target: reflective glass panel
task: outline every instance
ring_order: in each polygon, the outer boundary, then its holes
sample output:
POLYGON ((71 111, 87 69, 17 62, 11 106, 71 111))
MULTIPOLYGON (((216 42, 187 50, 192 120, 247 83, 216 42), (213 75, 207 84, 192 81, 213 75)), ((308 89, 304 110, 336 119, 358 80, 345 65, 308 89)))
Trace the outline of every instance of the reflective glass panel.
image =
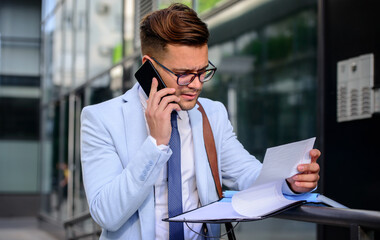
POLYGON ((50 17, 45 23, 42 27, 43 47, 42 46, 43 66, 42 95, 43 103, 46 103, 50 101, 54 98, 59 98, 62 82, 62 35, 61 20, 62 8, 59 8, 54 16, 50 17))
MULTIPOLYGON (((316 60, 317 19, 316 11, 312 9, 289 15, 281 20, 264 25, 219 44, 210 46, 209 59, 214 63, 218 70, 212 80, 204 84, 203 96, 223 102, 228 110, 230 120, 239 139, 248 151, 262 161, 265 153, 266 148, 315 136, 316 132, 316 83, 317 79, 316 60)), ((253 235, 263 239, 285 239, 284 236, 289 236, 289 239, 310 239, 315 238, 316 234, 315 224, 275 219, 270 219, 257 223, 241 223, 236 230, 236 238, 248 238, 253 235), (281 229, 287 229, 283 233, 281 229)))
POLYGON ((89 59, 89 79, 104 71, 121 60, 122 52, 122 43, 123 39, 122 32, 122 23, 123 19, 122 14, 122 0, 110 0, 108 1, 91 1, 88 7, 89 15, 89 29, 88 44, 89 50, 88 55, 89 59))
POLYGON ((124 52, 125 56, 128 56, 133 53, 134 47, 135 28, 134 23, 135 25, 135 4, 133 0, 124 0, 124 48, 125 46, 124 52))
POLYGON ((73 42, 73 0, 66 0, 63 6, 63 17, 62 21, 63 29, 63 53, 62 82, 62 89, 63 93, 67 93, 71 89, 73 85, 73 78, 72 74, 74 49, 73 42))
POLYGON ((75 1, 75 5, 76 4, 73 18, 74 30, 74 50, 75 48, 74 55, 74 87, 79 86, 85 82, 86 78, 86 67, 88 60, 86 55, 87 47, 86 40, 87 18, 87 5, 86 5, 88 1, 75 1))
POLYGON ((56 195, 53 195, 53 179, 58 178, 53 173, 53 149, 56 142, 54 138, 54 133, 56 126, 54 120, 57 117, 54 105, 50 104, 42 110, 42 117, 41 122, 43 127, 41 133, 41 171, 40 179, 41 181, 41 211, 46 214, 49 214, 55 211, 55 205, 57 201, 56 195))

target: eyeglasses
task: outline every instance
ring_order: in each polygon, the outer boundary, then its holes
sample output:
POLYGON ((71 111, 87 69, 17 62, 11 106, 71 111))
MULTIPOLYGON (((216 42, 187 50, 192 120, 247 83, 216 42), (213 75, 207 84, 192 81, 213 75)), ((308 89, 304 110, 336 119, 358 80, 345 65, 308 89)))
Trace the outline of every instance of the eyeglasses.
POLYGON ((196 77, 198 77, 200 82, 206 82, 210 80, 214 75, 217 69, 210 61, 208 61, 210 65, 214 68, 206 69, 196 73, 178 74, 175 73, 160 63, 154 58, 152 57, 153 60, 163 68, 167 71, 171 73, 177 77, 177 84, 181 86, 185 86, 190 84, 196 77))

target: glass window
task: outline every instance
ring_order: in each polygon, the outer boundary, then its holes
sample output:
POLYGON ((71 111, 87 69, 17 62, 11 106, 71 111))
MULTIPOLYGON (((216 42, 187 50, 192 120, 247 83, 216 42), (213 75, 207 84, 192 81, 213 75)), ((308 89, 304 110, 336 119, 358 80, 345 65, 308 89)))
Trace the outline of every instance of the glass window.
POLYGON ((0 139, 17 140, 38 140, 39 136, 39 98, 18 98, 0 97, 0 116, 7 116, 0 118, 0 139))
POLYGON ((2 1, 0 5, 0 74, 14 75, 39 76, 40 38, 40 9, 38 4, 27 4, 26 6, 22 7, 11 1, 2 1))
MULTIPOLYGON (((311 137, 316 135, 316 65, 316 35, 317 31, 316 20, 316 11, 312 9, 296 13, 278 21, 266 24, 220 44, 209 46, 209 58, 219 69, 212 80, 204 84, 203 96, 218 100, 224 103, 228 110, 230 119, 240 140, 246 149, 260 160, 263 160, 266 148, 311 137)), ((286 234, 295 239, 308 239, 315 238, 316 232, 315 224, 297 222, 275 219, 270 219, 257 223, 241 223, 236 229, 237 238, 248 238, 254 234, 266 239, 284 239, 281 230, 277 231, 279 226, 287 229, 286 234), (301 232, 296 229, 309 229, 301 232)))
POLYGON ((37 172, 38 174, 38 158, 39 118, 39 98, 0 97, 0 173, 0 192, 13 193, 36 193, 38 190, 37 172))
POLYGON ((134 48, 135 28, 135 4, 133 0, 124 0, 124 48, 125 46, 124 52, 125 56, 128 56, 133 53, 134 48))
POLYGON ((38 1, 24 1, 20 2, 12 1, 1 1, 0 6, 0 32, 2 36, 12 37, 13 39, 28 38, 26 39, 35 38, 39 39, 40 27, 40 19, 41 7, 38 1))
POLYGON ((84 188, 83 183, 82 172, 81 168, 80 147, 80 119, 81 111, 84 105, 84 91, 80 90, 75 96, 74 113, 74 119, 69 120, 74 122, 74 142, 68 144, 73 144, 73 149, 74 159, 72 169, 71 175, 69 175, 73 177, 73 195, 72 193, 73 199, 73 216, 77 216, 82 213, 88 211, 88 206, 84 188))
POLYGON ((50 22, 46 23, 47 24, 42 25, 42 38, 41 59, 42 71, 41 78, 42 76, 41 87, 41 99, 43 103, 47 103, 50 100, 54 90, 53 88, 52 79, 52 48, 53 46, 51 30, 48 33, 48 23, 52 29, 53 27, 51 21, 52 21, 50 18, 50 22))
POLYGON ((54 134, 57 129, 55 122, 55 118, 59 117, 58 113, 55 109, 54 104, 50 104, 43 109, 41 122, 43 127, 41 133, 41 173, 40 177, 41 183, 41 211, 48 215, 56 211, 57 198, 58 199, 57 195, 53 193, 54 187, 54 182, 57 177, 53 167, 54 162, 53 157, 53 149, 57 149, 53 145, 57 144, 57 140, 54 138, 54 134))
POLYGON ((49 104, 43 110, 42 120, 43 128, 41 136, 41 145, 42 143, 41 154, 41 210, 45 213, 57 220, 63 221, 73 216, 76 216, 88 210, 87 202, 83 186, 81 171, 80 152, 80 116, 84 95, 82 90, 74 97, 73 112, 69 114, 69 103, 68 99, 62 101, 49 104), (74 131, 74 137, 69 141, 69 131, 74 131), (69 157, 73 157, 73 162, 69 161, 69 157), (72 181, 72 188, 70 188, 70 178, 72 181), (72 123, 73 130, 68 127, 72 123))
POLYGON ((39 48, 39 39, 35 39, 26 41, 21 39, 6 38, 6 40, 3 40, 1 44, 0 57, 0 73, 10 75, 28 75, 39 76, 39 59, 40 55, 39 48))
POLYGON ((55 8, 58 1, 56 0, 42 0, 42 20, 46 20, 45 19, 48 15, 53 13, 54 8, 55 8))
POLYGON ((73 84, 72 67, 73 69, 73 55, 74 51, 73 44, 73 0, 66 0, 63 9, 63 17, 62 21, 63 29, 63 40, 64 38, 62 49, 63 47, 63 52, 62 81, 62 87, 63 93, 65 93, 72 88, 73 84))
POLYGON ((75 1, 75 5, 76 5, 74 14, 73 19, 74 26, 73 27, 75 32, 74 33, 74 77, 75 81, 74 82, 74 87, 78 87, 84 83, 87 77, 86 72, 86 68, 88 61, 86 54, 86 29, 88 28, 87 21, 87 1, 75 1))
POLYGON ((89 56, 89 78, 91 78, 111 67, 112 65, 121 60, 122 52, 122 43, 123 39, 122 32, 122 23, 123 19, 122 14, 122 0, 110 0, 108 1, 103 1, 91 2, 88 8, 89 12, 89 34, 88 38, 89 56))
MULTIPOLYGON (((25 76, 5 75, 0 75, 0 86, 20 86, 35 87, 39 87, 40 85, 40 77, 34 76, 25 76)), ((3 91, 2 95, 4 93, 3 91)))
POLYGON ((59 220, 65 220, 67 217, 67 207, 68 185, 69 170, 68 167, 68 101, 69 100, 65 99, 55 103, 54 111, 55 119, 54 117, 53 134, 53 143, 52 162, 51 169, 53 178, 51 184, 52 188, 51 195, 52 200, 51 201, 54 207, 51 214, 59 220))
POLYGON ((42 27, 43 43, 42 51, 43 61, 42 59, 43 70, 42 93, 42 99, 43 103, 47 103, 54 98, 59 98, 62 82, 62 37, 61 20, 62 8, 59 8, 54 16, 50 17, 45 23, 42 27))
POLYGON ((261 160, 267 147, 281 144, 314 136, 316 120, 315 114, 316 108, 316 16, 314 11, 305 11, 281 21, 267 25, 259 31, 254 31, 245 34, 232 41, 210 47, 210 59, 217 64, 218 70, 214 79, 205 85, 205 95, 211 96, 224 102, 228 108, 231 119, 239 138, 249 151, 261 160))
POLYGON ((107 100, 112 98, 113 96, 112 92, 110 88, 110 78, 108 74, 106 74, 98 78, 90 85, 88 94, 89 102, 90 105, 99 103, 107 100))
POLYGON ((123 93, 123 78, 124 72, 123 65, 117 65, 112 68, 109 72, 100 76, 94 81, 90 84, 87 90, 88 104, 93 105, 91 104, 96 104, 110 99, 119 96, 123 93))

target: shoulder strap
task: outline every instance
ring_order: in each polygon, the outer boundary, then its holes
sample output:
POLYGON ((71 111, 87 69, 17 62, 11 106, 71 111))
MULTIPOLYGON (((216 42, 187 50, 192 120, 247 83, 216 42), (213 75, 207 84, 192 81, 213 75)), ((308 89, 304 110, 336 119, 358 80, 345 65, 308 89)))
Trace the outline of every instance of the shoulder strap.
POLYGON ((217 154, 215 146, 215 143, 211 127, 207 116, 204 110, 202 105, 201 105, 198 100, 198 106, 199 104, 198 110, 202 113, 203 125, 203 133, 206 151, 207 153, 208 159, 212 173, 219 198, 220 199, 223 197, 222 192, 222 190, 219 176, 217 160, 217 154))
MULTIPOLYGON (((210 123, 203 107, 200 103, 201 102, 197 101, 198 107, 199 105, 198 110, 201 112, 203 121, 203 134, 205 145, 206 150, 210 166, 214 180, 214 181, 218 194, 220 200, 223 197, 221 184, 220 182, 218 169, 217 158, 217 154, 215 144, 215 142, 210 124, 210 123)), ((229 240, 236 240, 236 239, 233 227, 231 223, 229 222, 230 223, 225 223, 225 225, 228 237, 229 240)))

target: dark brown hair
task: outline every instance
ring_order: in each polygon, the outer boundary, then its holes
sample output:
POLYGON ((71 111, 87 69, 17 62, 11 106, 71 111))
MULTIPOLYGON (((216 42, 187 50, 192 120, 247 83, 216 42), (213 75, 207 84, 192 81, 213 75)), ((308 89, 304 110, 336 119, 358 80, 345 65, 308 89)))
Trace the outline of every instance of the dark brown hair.
POLYGON ((176 3, 171 5, 165 9, 155 11, 143 17, 140 26, 140 30, 141 50, 143 55, 147 54, 153 56, 164 51, 167 44, 194 46, 201 46, 208 43, 209 32, 206 25, 197 15, 195 11, 183 4, 176 3))

